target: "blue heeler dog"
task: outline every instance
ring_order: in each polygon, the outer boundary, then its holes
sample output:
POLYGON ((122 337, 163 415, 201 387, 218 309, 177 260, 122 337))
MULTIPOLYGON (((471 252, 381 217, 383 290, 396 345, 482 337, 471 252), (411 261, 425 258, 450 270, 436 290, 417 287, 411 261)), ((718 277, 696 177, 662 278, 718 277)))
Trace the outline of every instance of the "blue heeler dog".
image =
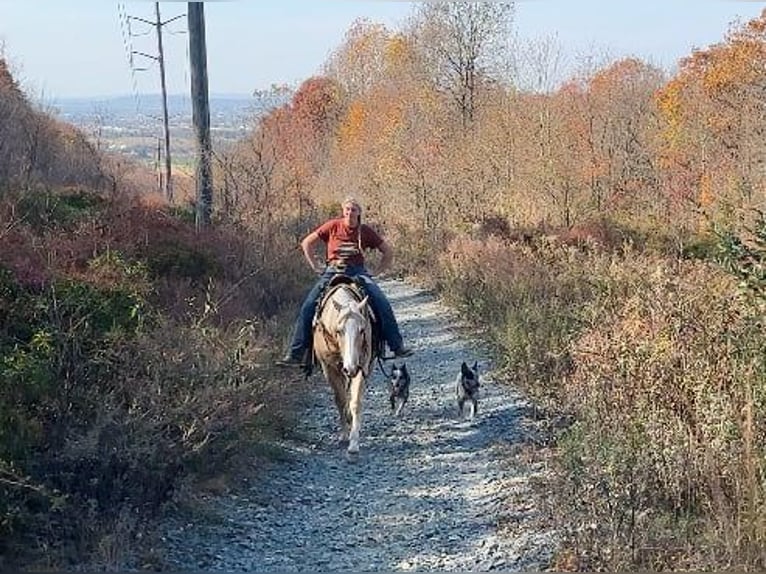
POLYGON ((391 410, 394 411, 395 416, 399 416, 404 405, 407 401, 409 396, 409 390, 411 379, 405 363, 400 366, 393 365, 389 380, 390 386, 390 400, 391 410))
POLYGON ((471 368, 466 362, 462 362, 461 369, 456 381, 456 396, 460 417, 463 418, 463 408, 466 401, 470 401, 471 405, 470 414, 470 419, 474 418, 477 412, 478 407, 479 387, 480 386, 477 361, 471 368))

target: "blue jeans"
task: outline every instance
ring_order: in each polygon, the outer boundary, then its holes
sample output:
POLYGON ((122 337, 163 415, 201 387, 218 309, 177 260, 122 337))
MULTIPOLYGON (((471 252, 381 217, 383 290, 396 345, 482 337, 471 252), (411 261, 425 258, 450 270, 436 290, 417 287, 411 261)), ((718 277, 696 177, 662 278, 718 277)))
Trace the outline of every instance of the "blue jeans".
MULTIPOLYGON (((370 305, 381 325, 381 333, 389 348, 393 351, 400 349, 403 343, 402 337, 392 308, 386 297, 378 285, 372 280, 364 266, 349 266, 342 272, 347 276, 360 278, 364 283, 364 289, 369 298, 370 305)), ((331 278, 341 272, 337 268, 328 266, 309 292, 302 305, 294 326, 289 352, 293 358, 302 358, 304 353, 309 348, 309 340, 312 335, 312 323, 320 295, 331 278)))

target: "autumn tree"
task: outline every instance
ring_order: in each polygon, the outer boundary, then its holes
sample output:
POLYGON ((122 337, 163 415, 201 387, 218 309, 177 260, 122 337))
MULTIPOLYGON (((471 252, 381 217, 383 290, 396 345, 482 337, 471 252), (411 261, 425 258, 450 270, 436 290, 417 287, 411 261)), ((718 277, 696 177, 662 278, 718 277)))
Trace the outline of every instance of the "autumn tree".
POLYGON ((582 113, 581 136, 586 142, 586 178, 593 209, 599 214, 614 212, 623 204, 627 204, 656 187, 658 176, 653 160, 653 145, 657 132, 656 108, 653 97, 665 80, 662 71, 634 58, 619 60, 588 78, 582 113))
POLYGON ((280 161, 277 151, 279 128, 282 123, 279 116, 285 112, 273 111, 254 126, 249 136, 231 148, 217 155, 215 165, 217 172, 214 181, 219 182, 220 187, 215 195, 217 201, 221 203, 217 210, 224 218, 250 223, 254 229, 267 230, 276 218, 273 205, 279 195, 275 182, 279 168, 280 161))
POLYGON ((515 40, 512 53, 508 62, 509 73, 512 84, 520 91, 544 94, 551 93, 557 88, 563 78, 563 70, 566 60, 563 48, 555 36, 550 36, 526 41, 515 40))
POLYGON ((474 119, 482 76, 492 76, 492 70, 498 63, 496 59, 507 55, 504 49, 506 36, 510 33, 514 3, 460 1, 456 2, 424 2, 420 4, 414 19, 413 31, 431 76, 437 87, 449 96, 457 107, 463 127, 468 127, 474 119))
POLYGON ((340 119, 332 154, 332 168, 326 171, 315 193, 326 203, 337 201, 343 189, 354 193, 369 202, 382 203, 385 188, 390 188, 394 166, 378 160, 388 155, 383 148, 397 129, 401 111, 399 95, 389 92, 391 70, 388 64, 388 47, 393 41, 393 34, 385 26, 364 20, 358 20, 353 24, 341 46, 333 52, 325 66, 326 74, 343 89, 347 96, 347 105, 344 116, 340 119))
MULTIPOLYGON (((220 195, 224 210, 229 216, 252 223, 256 228, 284 217, 293 221, 292 235, 300 237, 311 224, 315 205, 313 194, 320 174, 326 169, 339 121, 344 114, 345 102, 343 91, 337 83, 327 77, 315 76, 302 83, 287 102, 274 108, 258 119, 250 135, 233 149, 218 158, 217 168, 221 173, 222 187, 220 195)), ((267 99, 277 102, 288 95, 282 87, 276 87, 267 99)))
POLYGON ((12 76, 4 59, 0 58, 0 181, 6 181, 13 178, 19 177, 22 167, 20 161, 22 154, 19 149, 20 142, 26 140, 26 134, 33 121, 33 114, 25 97, 12 76))
POLYGON ((766 102, 763 97, 763 88, 766 83, 766 15, 762 15, 743 26, 732 28, 725 41, 697 51, 681 61, 678 73, 656 96, 663 121, 662 147, 659 156, 664 169, 663 183, 669 197, 686 201, 692 207, 714 217, 723 216, 733 208, 763 204, 763 167, 766 163, 766 155, 763 150, 763 135, 766 131, 766 102))
POLYGON ((26 187, 38 182, 72 185, 80 183, 95 185, 102 183, 103 173, 100 154, 80 131, 48 114, 33 107, 13 77, 4 59, 0 58, 0 185, 10 182, 20 184, 26 187))
POLYGON ((381 25, 359 22, 352 28, 344 43, 331 57, 328 72, 339 85, 348 87, 348 105, 338 130, 330 169, 326 171, 316 192, 328 199, 340 189, 351 190, 364 200, 372 217, 383 225, 394 219, 404 225, 434 229, 440 202, 434 191, 437 179, 434 175, 435 158, 443 115, 440 97, 429 82, 411 35, 391 32, 381 25))
POLYGON ((331 54, 323 68, 324 75, 338 83, 347 95, 351 98, 361 97, 379 83, 386 72, 388 47, 392 37, 392 33, 385 25, 372 22, 366 19, 357 19, 345 35, 344 42, 335 50, 331 54))

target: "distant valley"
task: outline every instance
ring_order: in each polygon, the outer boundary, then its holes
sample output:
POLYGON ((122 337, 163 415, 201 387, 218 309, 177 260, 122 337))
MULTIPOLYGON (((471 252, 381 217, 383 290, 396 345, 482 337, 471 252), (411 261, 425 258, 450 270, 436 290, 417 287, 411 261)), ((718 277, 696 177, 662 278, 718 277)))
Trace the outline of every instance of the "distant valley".
MULTIPOLYGON (((76 126, 102 148, 132 156, 148 163, 154 163, 157 158, 158 143, 164 139, 162 100, 158 93, 120 96, 83 98, 62 98, 45 105, 46 110, 59 119, 76 126)), ((280 94, 247 95, 235 94, 218 94, 209 96, 211 135, 214 148, 218 149, 243 138, 261 115, 287 101, 287 96, 280 94)), ((192 119, 192 105, 190 95, 168 95, 168 111, 171 140, 171 155, 174 165, 183 166, 193 162, 195 149, 192 119)))

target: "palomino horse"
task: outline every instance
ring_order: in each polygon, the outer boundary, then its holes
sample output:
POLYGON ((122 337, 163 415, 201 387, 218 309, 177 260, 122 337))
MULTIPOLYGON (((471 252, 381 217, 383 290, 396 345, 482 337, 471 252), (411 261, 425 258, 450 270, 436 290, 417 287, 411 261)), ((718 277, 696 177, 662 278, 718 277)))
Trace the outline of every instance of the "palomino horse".
POLYGON ((342 441, 348 440, 348 453, 354 455, 359 453, 359 442, 362 419, 362 404, 367 378, 370 374, 373 357, 372 325, 367 296, 362 299, 353 286, 345 282, 332 287, 325 299, 313 330, 313 345, 316 358, 320 364, 325 377, 332 389, 339 415, 342 441))

